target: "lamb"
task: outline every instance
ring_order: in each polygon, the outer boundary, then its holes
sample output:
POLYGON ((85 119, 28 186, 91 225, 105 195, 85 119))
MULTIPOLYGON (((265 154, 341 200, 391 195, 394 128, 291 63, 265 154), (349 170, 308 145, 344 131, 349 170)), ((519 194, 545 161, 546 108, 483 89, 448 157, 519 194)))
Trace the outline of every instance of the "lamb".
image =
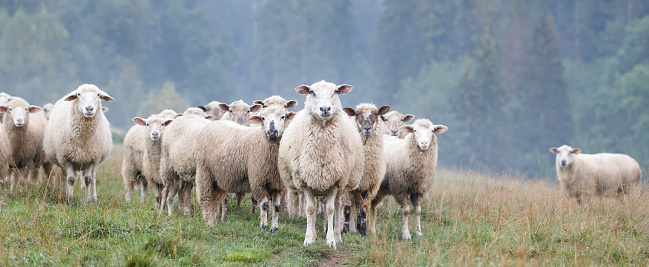
POLYGON ((323 80, 310 86, 302 85, 295 89, 298 94, 307 95, 304 109, 298 112, 285 132, 279 147, 278 167, 280 172, 280 177, 289 190, 303 193, 306 200, 307 228, 305 236, 304 245, 312 244, 316 239, 315 225, 316 213, 315 196, 326 196, 326 212, 328 224, 328 229, 326 239, 328 245, 335 248, 336 242, 341 240, 340 236, 342 221, 340 197, 358 186, 363 172, 364 161, 362 141, 354 123, 342 110, 339 95, 349 93, 354 87, 350 85, 336 85, 323 80), (336 223, 334 231, 334 212, 336 212, 336 223))
POLYGON ((205 112, 210 115, 214 116, 217 120, 221 120, 226 111, 223 111, 220 107, 221 102, 215 101, 211 101, 211 102, 205 105, 206 110, 205 112))
POLYGON ((383 133, 389 135, 393 136, 397 136, 401 139, 405 138, 407 133, 398 130, 403 126, 405 122, 411 121, 414 117, 414 115, 408 114, 404 115, 397 111, 392 111, 380 117, 385 122, 386 126, 383 133))
POLYGON ((254 113, 261 109, 261 105, 257 104, 250 106, 241 100, 238 100, 228 105, 224 103, 218 105, 225 114, 219 119, 224 120, 228 120, 233 121, 241 125, 249 125, 248 119, 252 113, 254 113))
POLYGON ((160 214, 162 213, 166 202, 168 209, 168 215, 172 215, 173 199, 178 193, 179 201, 179 206, 186 216, 191 216, 191 191, 193 187, 195 179, 196 163, 196 154, 192 144, 201 138, 199 134, 201 129, 212 119, 216 118, 212 116, 205 116, 201 109, 197 108, 190 108, 177 118, 165 129, 165 136, 162 140, 161 145, 160 165, 159 174, 164 186, 161 196, 160 214))
POLYGON ((73 197, 75 177, 75 170, 81 170, 84 178, 82 181, 85 187, 85 197, 84 202, 97 202, 96 187, 96 177, 95 168, 109 156, 113 146, 110 125, 103 112, 101 100, 108 102, 116 100, 93 84, 82 84, 75 90, 56 102, 50 119, 47 123, 43 142, 46 160, 60 167, 62 171, 61 181, 64 191, 66 186, 63 180, 67 176, 67 190, 68 196, 73 197))
POLYGON ((386 171, 386 163, 383 157, 383 135, 380 128, 380 116, 389 111, 390 106, 383 106, 377 109, 376 105, 363 103, 356 106, 356 110, 349 108, 344 108, 344 110, 349 116, 354 118, 363 143, 364 163, 364 168, 362 178, 357 188, 349 192, 349 198, 352 207, 356 207, 357 224, 355 228, 352 220, 351 224, 351 231, 358 229, 362 237, 366 235, 366 221, 367 207, 377 194, 386 171))
POLYGON ((270 232, 274 233, 278 231, 278 214, 285 187, 280 178, 277 166, 277 160, 280 141, 285 128, 296 113, 287 111, 283 106, 272 106, 261 109, 260 114, 250 117, 250 121, 261 124, 257 127, 249 127, 241 126, 231 122, 212 122, 205 126, 200 133, 201 138, 196 143, 197 164, 196 178, 203 217, 209 226, 213 226, 218 212, 218 202, 225 192, 242 193, 251 192, 254 199, 259 200, 260 218, 260 227, 265 230, 269 228, 267 219, 269 204, 273 206, 270 232))
POLYGON ((408 216, 410 212, 410 202, 414 205, 416 220, 415 235, 422 236, 420 219, 421 211, 421 205, 424 195, 431 189, 435 176, 438 154, 437 134, 445 133, 448 129, 445 125, 436 125, 425 119, 418 119, 411 125, 402 126, 400 130, 410 133, 403 140, 392 136, 384 136, 383 155, 387 163, 385 176, 376 197, 371 203, 369 229, 374 235, 377 212, 375 207, 388 195, 392 195, 403 211, 402 218, 403 222, 402 229, 402 239, 412 239, 408 227, 408 216))
POLYGON ((557 176, 563 192, 570 197, 575 197, 579 205, 581 205, 582 196, 587 197, 595 194, 604 195, 611 195, 628 194, 631 188, 640 183, 642 174, 641 168, 636 160, 629 156, 624 154, 609 153, 587 154, 581 154, 581 150, 567 145, 564 145, 558 148, 554 147, 548 149, 557 156, 555 161, 557 176))
MULTIPOLYGON (((0 92, 0 106, 2 106, 6 105, 9 100, 11 100, 12 97, 8 94, 3 92, 0 92)), ((3 121, 4 112, 0 112, 0 122, 4 122, 3 121)))
POLYGON ((153 191, 157 198, 156 204, 160 202, 159 196, 162 189, 162 183, 158 174, 158 166, 160 146, 158 141, 162 134, 162 128, 177 116, 176 112, 172 110, 165 110, 159 114, 153 115, 146 119, 136 117, 132 120, 137 124, 130 128, 123 141, 124 155, 122 167, 122 175, 126 191, 125 200, 130 202, 135 183, 139 184, 141 189, 141 195, 140 200, 142 204, 145 200, 147 191, 147 186, 150 184, 154 186, 153 191), (149 175, 144 176, 144 165, 143 161, 146 156, 148 161, 152 156, 154 162, 149 162, 146 164, 155 164, 154 172, 149 169, 149 175))
POLYGON ((45 171, 48 175, 51 170, 51 165, 45 162, 45 157, 43 149, 43 136, 46 123, 46 118, 40 107, 31 105, 23 99, 18 97, 13 97, 6 105, 0 106, 0 112, 5 113, 3 127, 10 144, 10 154, 9 163, 12 178, 11 187, 12 192, 15 184, 19 183, 21 192, 24 186, 24 182, 31 176, 32 181, 37 182, 41 166, 45 167, 45 171))

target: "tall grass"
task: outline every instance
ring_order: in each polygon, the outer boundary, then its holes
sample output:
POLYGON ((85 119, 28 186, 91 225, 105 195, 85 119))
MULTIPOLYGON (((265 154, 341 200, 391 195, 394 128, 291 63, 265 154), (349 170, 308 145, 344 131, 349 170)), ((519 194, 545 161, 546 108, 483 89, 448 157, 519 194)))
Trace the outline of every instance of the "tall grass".
POLYGON ((336 252, 325 245, 322 221, 318 222, 318 238, 315 244, 308 247, 302 247, 306 223, 305 219, 292 219, 281 213, 279 233, 273 234, 260 230, 257 215, 251 214, 249 199, 240 209, 230 208, 229 219, 212 228, 206 226, 198 214, 191 218, 177 214, 170 217, 158 214, 154 209, 152 195, 144 203, 124 201, 124 189, 119 172, 121 165, 121 148, 117 146, 111 157, 97 170, 99 203, 87 205, 80 203, 84 192, 77 186, 74 199, 68 199, 57 189, 42 183, 30 186, 25 194, 12 194, 6 189, 0 191, 0 265, 37 265, 66 266, 70 265, 153 266, 190 265, 204 266, 219 265, 304 265, 329 262, 353 265, 391 265, 395 266, 440 265, 648 265, 649 203, 645 185, 623 200, 608 198, 593 198, 586 207, 579 207, 574 200, 560 196, 556 183, 541 181, 523 181, 508 176, 490 177, 477 173, 440 170, 433 188, 422 207, 423 236, 409 241, 400 240, 401 212, 394 201, 388 200, 379 210, 377 226, 378 236, 363 239, 356 233, 345 235, 336 252))

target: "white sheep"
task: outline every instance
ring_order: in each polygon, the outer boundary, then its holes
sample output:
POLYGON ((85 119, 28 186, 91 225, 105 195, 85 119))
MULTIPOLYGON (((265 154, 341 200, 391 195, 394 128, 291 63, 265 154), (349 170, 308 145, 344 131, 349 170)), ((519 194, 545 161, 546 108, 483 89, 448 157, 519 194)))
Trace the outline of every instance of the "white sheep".
POLYGON ((175 119, 173 123, 166 127, 165 133, 161 143, 161 153, 159 167, 160 177, 164 185, 161 197, 160 213, 162 213, 166 202, 168 210, 168 215, 172 215, 173 199, 178 193, 179 202, 179 206, 185 215, 191 216, 191 191, 194 185, 195 180, 196 162, 196 156, 193 143, 201 138, 199 134, 200 130, 211 120, 216 118, 210 115, 206 116, 202 109, 196 108, 191 108, 175 119))
POLYGON ((0 185, 8 181, 9 175, 9 168, 11 153, 11 147, 9 141, 8 136, 4 128, 5 127, 0 127, 0 185))
POLYGON ((399 130, 405 124, 403 123, 410 121, 414 119, 414 115, 408 114, 404 115, 397 111, 392 111, 380 117, 384 122, 385 126, 383 132, 384 134, 393 136, 397 136, 402 139, 407 135, 407 133, 399 130))
POLYGON ((273 210, 270 231, 274 233, 278 232, 278 214, 281 201, 285 188, 282 182, 277 169, 277 159, 279 146, 283 131, 295 114, 287 111, 283 106, 271 106, 260 110, 259 115, 251 116, 249 120, 262 125, 255 127, 247 127, 226 121, 212 122, 203 127, 200 134, 201 138, 196 142, 197 165, 196 178, 203 217, 210 226, 214 225, 215 219, 218 214, 218 204, 225 192, 240 193, 251 192, 254 199, 259 200, 260 216, 260 225, 262 229, 268 230, 268 209, 270 205, 273 210))
MULTIPOLYGON (((386 163, 383 154, 383 137, 380 120, 382 115, 389 111, 390 106, 383 106, 379 108, 372 104, 363 103, 356 106, 356 109, 348 108, 344 108, 345 112, 356 121, 357 127, 363 143, 364 165, 363 176, 357 188, 349 192, 349 199, 351 202, 351 207, 356 209, 357 224, 345 217, 350 226, 351 233, 358 230, 362 236, 366 236, 366 215, 368 210, 368 206, 375 197, 380 187, 386 171, 386 163)), ((371 233, 374 230, 370 229, 371 233)))
MULTIPOLYGON (((0 92, 0 106, 2 106, 6 105, 8 101, 12 98, 9 94, 2 92, 0 92)), ((0 123, 4 121, 3 120, 4 112, 0 112, 0 123)))
POLYGON ((82 170, 83 177, 82 181, 85 188, 85 202, 97 201, 95 168, 109 156, 113 146, 110 125, 103 112, 101 101, 114 101, 116 100, 93 84, 83 84, 63 98, 57 101, 52 112, 52 116, 47 124, 43 141, 46 159, 60 167, 62 171, 61 181, 63 188, 67 183, 67 190, 69 197, 73 196, 75 177, 75 170, 82 170), (68 178, 65 184, 64 178, 68 178))
POLYGON ((257 104, 250 106, 241 100, 238 100, 228 105, 224 103, 218 105, 225 114, 219 119, 233 121, 241 125, 249 126, 248 118, 254 113, 261 109, 261 105, 257 104))
POLYGON ((342 208, 340 204, 340 196, 357 187, 362 175, 364 163, 362 142, 356 126, 352 120, 342 111, 339 95, 349 93, 354 87, 346 84, 337 86, 323 80, 310 86, 304 85, 295 88, 298 94, 307 95, 304 109, 298 113, 285 131, 284 136, 279 148, 278 166, 282 180, 289 190, 303 193, 306 199, 307 227, 304 245, 312 244, 316 239, 315 225, 316 213, 315 196, 326 196, 326 212, 328 224, 328 229, 326 239, 328 245, 335 248, 336 242, 341 240, 340 234, 342 226, 342 208), (334 231, 334 212, 336 212, 336 223, 334 231))
POLYGON ((575 197, 578 204, 581 204, 582 197, 587 197, 595 194, 608 195, 628 194, 631 187, 639 184, 642 174, 641 169, 637 161, 628 155, 612 153, 582 154, 580 148, 573 148, 567 145, 564 145, 558 148, 553 147, 548 150, 556 155, 556 162, 555 162, 557 177, 560 183, 562 190, 571 197, 575 197))
POLYGON ((43 149, 43 138, 45 126, 47 121, 40 107, 29 105, 29 103, 23 99, 18 97, 11 97, 13 98, 0 108, 0 112, 5 113, 3 127, 9 141, 10 146, 10 150, 9 164, 12 178, 11 187, 12 192, 15 184, 19 183, 21 192, 29 176, 35 183, 38 179, 40 167, 44 165, 46 174, 49 174, 51 170, 51 165, 45 162, 45 157, 43 149))
POLYGON ((415 235, 422 236, 420 219, 421 211, 421 204, 424 196, 431 188, 434 181, 438 156, 438 147, 436 134, 444 133, 448 128, 443 125, 435 125, 426 119, 418 119, 411 125, 402 126, 400 130, 410 133, 403 139, 399 139, 393 136, 384 136, 383 155, 387 163, 386 173, 376 198, 372 200, 369 227, 370 231, 375 231, 376 215, 376 208, 385 196, 392 195, 403 211, 402 239, 411 239, 408 227, 408 216, 410 212, 410 203, 414 205, 416 220, 415 235))
POLYGON ((215 116, 216 120, 221 120, 226 111, 223 111, 220 107, 221 102, 217 101, 211 101, 211 102, 205 105, 204 107, 206 108, 205 112, 209 115, 215 116))
MULTIPOLYGON (((53 110, 54 106, 54 104, 50 103, 45 103, 47 104, 43 105, 42 109, 48 121, 50 119, 52 110, 53 110)), ((108 110, 104 110, 105 113, 108 110)))

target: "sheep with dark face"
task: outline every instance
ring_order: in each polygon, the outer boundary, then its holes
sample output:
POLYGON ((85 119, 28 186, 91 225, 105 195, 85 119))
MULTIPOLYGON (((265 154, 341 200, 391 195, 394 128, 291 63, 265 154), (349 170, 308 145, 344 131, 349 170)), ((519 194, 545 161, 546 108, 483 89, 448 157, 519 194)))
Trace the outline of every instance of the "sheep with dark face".
POLYGON ((621 193, 628 194, 630 189, 641 181, 642 171, 637 161, 628 155, 612 153, 583 154, 579 148, 573 148, 567 145, 564 145, 558 148, 554 147, 549 149, 552 153, 556 154, 556 165, 557 178, 559 181, 562 189, 568 196, 576 198, 578 204, 582 203, 582 197, 588 197, 596 194, 609 196, 613 195, 617 195, 621 193))
POLYGON ((63 98, 57 101, 52 112, 52 116, 47 123, 43 142, 46 159, 63 169, 61 179, 68 182, 61 181, 64 187, 66 183, 69 197, 73 195, 75 176, 75 171, 82 171, 82 181, 85 187, 85 202, 97 201, 95 168, 109 156, 113 145, 110 125, 104 114, 101 101, 112 101, 116 100, 93 84, 83 84, 63 98))
POLYGON ((285 132, 279 148, 278 166, 282 180, 288 189, 297 192, 303 193, 306 199, 307 229, 303 245, 308 245, 315 242, 316 196, 326 196, 326 213, 328 224, 328 228, 326 240, 328 245, 335 248, 336 242, 341 240, 340 236, 342 225, 342 208, 340 204, 340 197, 358 186, 363 172, 364 160, 362 143, 356 125, 342 110, 339 95, 349 93, 354 87, 349 85, 338 85, 322 81, 309 86, 303 85, 296 88, 296 92, 306 96, 305 108, 297 114, 285 132), (337 222, 334 229, 334 211, 337 222))

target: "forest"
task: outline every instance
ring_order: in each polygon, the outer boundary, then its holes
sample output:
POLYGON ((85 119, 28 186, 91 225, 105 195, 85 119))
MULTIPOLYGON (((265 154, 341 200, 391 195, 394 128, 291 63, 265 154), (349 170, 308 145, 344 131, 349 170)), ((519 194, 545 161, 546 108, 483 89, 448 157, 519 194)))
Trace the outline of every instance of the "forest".
POLYGON ((132 125, 133 116, 146 116, 163 108, 173 108, 180 112, 190 105, 202 105, 214 100, 228 103, 241 99, 249 103, 276 94, 303 102, 304 98, 294 93, 294 87, 324 79, 337 84, 352 84, 356 89, 342 100, 345 107, 353 107, 362 102, 370 102, 448 126, 450 131, 439 136, 440 164, 448 168, 494 173, 506 173, 540 179, 554 177, 554 157, 547 148, 564 144, 580 148, 585 153, 612 152, 629 154, 639 162, 646 174, 649 156, 649 2, 640 0, 462 0, 444 1, 388 0, 273 1, 265 0, 0 0, 0 91, 19 96, 38 106, 53 102, 83 83, 94 83, 115 98, 116 102, 106 104, 116 140, 132 125))

